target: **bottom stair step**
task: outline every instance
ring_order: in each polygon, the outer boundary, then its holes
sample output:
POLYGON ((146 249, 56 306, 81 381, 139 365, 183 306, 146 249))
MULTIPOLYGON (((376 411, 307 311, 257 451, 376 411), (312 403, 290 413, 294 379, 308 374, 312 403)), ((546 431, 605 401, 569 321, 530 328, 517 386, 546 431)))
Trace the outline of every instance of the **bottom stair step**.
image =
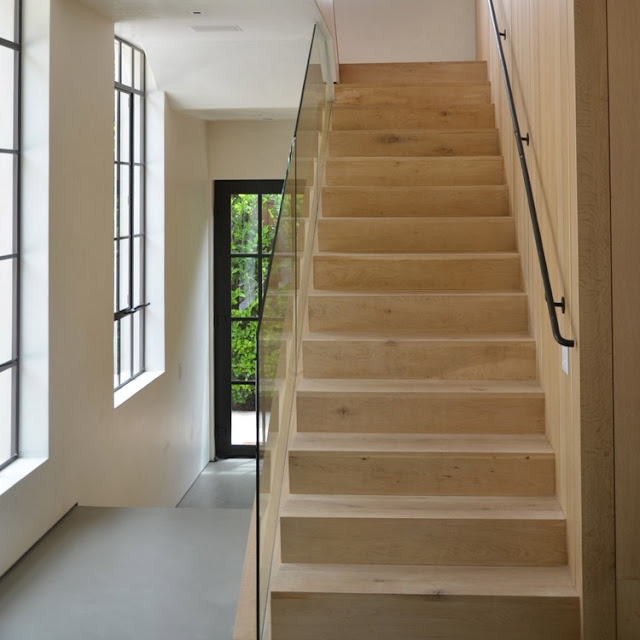
POLYGON ((271 602, 273 640, 477 640, 580 640, 579 599, 566 567, 537 568, 519 567, 385 566, 362 565, 358 567, 339 565, 283 564, 274 579, 271 602))
POLYGON ((415 497, 387 496, 298 496, 290 495, 281 508, 281 539, 282 561, 286 563, 475 566, 563 566, 567 564, 566 545, 565 515, 554 497, 531 498, 431 496, 415 497))

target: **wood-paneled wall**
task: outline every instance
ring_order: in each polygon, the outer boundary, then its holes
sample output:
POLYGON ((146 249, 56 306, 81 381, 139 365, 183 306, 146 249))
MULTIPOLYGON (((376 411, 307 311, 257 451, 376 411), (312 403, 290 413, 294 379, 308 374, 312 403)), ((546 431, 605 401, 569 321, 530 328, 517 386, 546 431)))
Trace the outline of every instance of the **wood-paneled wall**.
POLYGON ((487 59, 513 214, 516 218, 525 285, 529 297, 531 330, 537 341, 539 375, 546 393, 547 432, 557 454, 557 494, 567 515, 569 564, 583 597, 584 639, 605 640, 615 637, 613 506, 611 307, 607 82, 606 0, 494 0, 500 28, 508 30, 504 46, 522 132, 531 134, 531 146, 525 147, 555 299, 566 298, 567 313, 558 317, 562 334, 577 341, 575 349, 569 349, 569 374, 562 370, 562 349, 552 338, 511 121, 486 0, 477 0, 476 13, 477 22, 476 45, 478 59, 487 59))
POLYGON ((638 460, 640 449, 640 332, 638 318, 640 314, 640 282, 638 263, 640 248, 640 185, 638 163, 640 148, 640 120, 637 115, 640 102, 640 41, 638 34, 640 27, 640 4, 635 0, 608 0, 609 57, 610 142, 611 156, 613 306, 615 439, 618 636, 619 640, 632 640, 640 637, 640 492, 640 467, 638 460))

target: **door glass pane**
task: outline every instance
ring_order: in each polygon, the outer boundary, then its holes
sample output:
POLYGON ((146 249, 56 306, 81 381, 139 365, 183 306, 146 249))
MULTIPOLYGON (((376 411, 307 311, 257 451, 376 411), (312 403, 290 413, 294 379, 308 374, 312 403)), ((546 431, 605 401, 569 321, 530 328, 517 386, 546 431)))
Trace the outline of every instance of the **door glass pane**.
POLYGON ((14 105, 15 92, 14 81, 16 53, 11 49, 0 46, 0 148, 5 149, 15 149, 14 130, 14 105))
POLYGON ((254 258, 231 258, 231 310, 232 316, 239 317, 257 317, 259 305, 258 280, 258 273, 257 275, 258 261, 254 258))
POLYGON ((9 154, 0 154, 0 256, 9 254, 14 252, 14 156, 9 154))
POLYGON ((255 444, 256 434, 256 419, 255 410, 256 406, 255 393, 255 385, 232 385, 231 392, 232 396, 231 441, 231 445, 240 445, 255 444))
POLYGON ((281 199, 281 194, 266 194, 262 196, 262 253, 270 253, 272 249, 281 199))
POLYGON ((231 196, 231 253, 257 253, 258 249, 258 195, 254 194, 235 194, 231 196))
POLYGON ((256 342, 257 321, 232 321, 231 332, 231 337, 232 381, 242 381, 255 380, 256 342))
POLYGON ((271 259, 270 257, 263 257, 262 260, 262 295, 264 299, 266 288, 268 275, 269 273, 269 267, 271 259))

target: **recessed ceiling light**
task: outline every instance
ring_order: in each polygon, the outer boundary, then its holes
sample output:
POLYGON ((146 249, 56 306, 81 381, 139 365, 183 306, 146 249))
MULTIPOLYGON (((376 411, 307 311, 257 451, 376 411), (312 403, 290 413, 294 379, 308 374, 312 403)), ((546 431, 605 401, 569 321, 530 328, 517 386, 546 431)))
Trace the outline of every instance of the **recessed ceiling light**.
POLYGON ((237 25, 194 25, 187 27, 191 30, 197 32, 238 32, 243 30, 237 25))

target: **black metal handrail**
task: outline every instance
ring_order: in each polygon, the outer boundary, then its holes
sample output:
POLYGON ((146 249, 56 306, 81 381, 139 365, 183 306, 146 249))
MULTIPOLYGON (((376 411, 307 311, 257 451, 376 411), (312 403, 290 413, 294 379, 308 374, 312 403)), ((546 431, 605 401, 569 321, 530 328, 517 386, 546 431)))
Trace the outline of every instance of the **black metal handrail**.
POLYGON ((549 315, 553 337, 562 346, 575 347, 575 341, 563 337, 560 332, 556 309, 560 308, 564 314, 566 306, 564 296, 558 303, 554 299, 538 219, 527 163, 524 152, 523 142, 529 143, 529 134, 522 136, 516 111, 511 84, 503 49, 501 38, 506 38, 506 31, 499 31, 493 0, 488 0, 490 15, 499 55, 510 110, 513 124, 514 133, 520 161, 533 231, 543 282, 545 297, 549 315))

